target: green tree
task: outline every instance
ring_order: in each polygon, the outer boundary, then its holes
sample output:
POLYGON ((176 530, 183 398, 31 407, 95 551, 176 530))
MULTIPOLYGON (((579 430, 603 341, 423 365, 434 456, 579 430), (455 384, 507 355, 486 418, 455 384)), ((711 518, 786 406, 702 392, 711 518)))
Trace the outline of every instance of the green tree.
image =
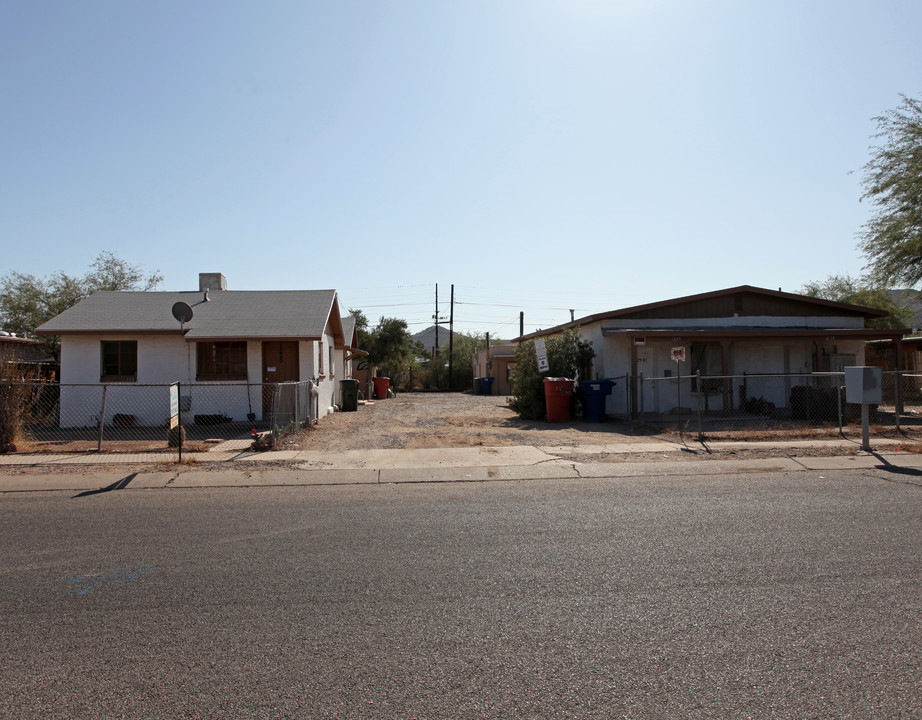
POLYGON ((863 227, 859 246, 868 262, 866 267, 874 285, 880 287, 917 286, 922 280, 922 100, 901 95, 902 104, 876 118, 878 132, 874 137, 882 140, 881 144, 871 147, 872 156, 864 168, 862 200, 868 199, 875 207, 874 215, 863 227))
POLYGON ((139 267, 129 264, 110 251, 103 251, 97 257, 91 266, 92 270, 82 279, 88 295, 100 291, 118 291, 122 290, 145 291, 155 290, 164 280, 158 271, 146 276, 139 267))
MULTIPOLYGON (((509 402, 510 407, 524 419, 533 420, 543 419, 546 414, 546 402, 543 382, 545 377, 588 378, 595 353, 589 342, 581 339, 575 329, 569 329, 561 335, 546 337, 546 344, 549 372, 541 374, 538 370, 535 343, 531 340, 520 343, 516 351, 515 366, 512 377, 512 396, 509 402)), ((574 393, 573 402, 578 404, 578 396, 574 393)))
MULTIPOLYGON (((111 252, 102 252, 97 257, 86 275, 79 278, 60 272, 45 278, 14 271, 0 279, 0 326, 3 330, 26 337, 34 337, 36 328, 95 292, 102 290, 153 290, 163 281, 158 271, 147 276, 138 268, 127 263, 111 252)), ((59 352, 59 338, 40 338, 44 351, 57 357, 59 352)))
POLYGON ((801 288, 799 293, 813 297, 864 306, 886 311, 890 316, 866 321, 867 326, 873 328, 904 328, 912 326, 912 310, 899 304, 887 290, 865 285, 859 280, 846 275, 831 275, 821 282, 808 283, 801 288))
POLYGON ((391 378, 393 384, 405 383, 407 379, 411 362, 411 354, 410 350, 411 338, 408 332, 406 321, 398 318, 386 318, 382 316, 374 329, 366 338, 366 344, 362 349, 369 352, 365 362, 369 365, 377 365, 381 374, 391 378))

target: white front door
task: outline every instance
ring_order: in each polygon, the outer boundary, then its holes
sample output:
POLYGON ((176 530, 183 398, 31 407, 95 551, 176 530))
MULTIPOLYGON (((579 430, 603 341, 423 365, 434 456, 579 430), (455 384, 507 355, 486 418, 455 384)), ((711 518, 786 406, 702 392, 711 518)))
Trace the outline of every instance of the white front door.
POLYGON ((648 379, 656 377, 656 373, 654 365, 654 355, 651 347, 637 347, 637 375, 644 377, 643 388, 638 383, 638 395, 637 399, 638 407, 641 412, 655 412, 656 403, 655 400, 655 383, 651 383, 648 379))

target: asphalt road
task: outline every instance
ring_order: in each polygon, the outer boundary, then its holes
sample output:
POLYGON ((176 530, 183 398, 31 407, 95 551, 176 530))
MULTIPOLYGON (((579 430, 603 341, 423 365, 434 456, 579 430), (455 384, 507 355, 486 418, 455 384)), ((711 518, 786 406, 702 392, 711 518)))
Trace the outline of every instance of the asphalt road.
POLYGON ((819 473, 678 478, 608 479, 450 484, 175 490, 118 490, 95 494, 19 493, 0 496, 0 718, 922 718, 922 477, 878 471, 849 471, 822 478, 819 473))

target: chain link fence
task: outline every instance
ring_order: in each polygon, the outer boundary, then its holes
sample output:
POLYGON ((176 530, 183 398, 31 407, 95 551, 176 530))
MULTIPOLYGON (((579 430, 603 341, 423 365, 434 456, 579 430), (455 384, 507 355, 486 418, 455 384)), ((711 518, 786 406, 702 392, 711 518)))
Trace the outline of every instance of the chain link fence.
POLYGON ((0 402, 3 408, 2 433, 19 452, 79 452, 104 450, 108 452, 171 452, 182 443, 186 450, 205 450, 233 440, 236 449, 243 449, 256 431, 269 433, 275 438, 297 431, 316 422, 319 416, 318 392, 313 381, 258 384, 234 383, 179 384, 179 421, 183 430, 171 430, 171 384, 96 384, 8 383, 0 386, 0 402))
MULTIPOLYGON (((635 389, 625 397, 633 419, 646 424, 681 423, 684 429, 705 436, 723 432, 756 431, 791 431, 827 428, 843 433, 852 428, 860 435, 861 405, 847 403, 844 372, 804 374, 747 374, 731 376, 638 377, 627 379, 628 386, 635 389)), ((871 432, 880 435, 900 434, 913 439, 922 439, 922 374, 904 371, 883 371, 882 403, 870 406, 871 432)))

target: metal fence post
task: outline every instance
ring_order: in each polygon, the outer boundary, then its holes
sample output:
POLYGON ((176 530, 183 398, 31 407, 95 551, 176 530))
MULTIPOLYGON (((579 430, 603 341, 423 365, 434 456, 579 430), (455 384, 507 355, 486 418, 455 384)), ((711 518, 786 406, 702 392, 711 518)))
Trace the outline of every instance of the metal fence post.
POLYGON ((697 413, 698 435, 698 440, 703 441, 701 406, 701 398, 702 390, 700 369, 696 371, 697 383, 697 413))
POLYGON ((839 434, 843 433, 845 430, 842 424, 842 386, 838 385, 836 388, 836 398, 839 402, 839 434))
POLYGON ((901 411, 901 402, 899 389, 901 382, 901 371, 897 370, 894 374, 894 410, 896 431, 900 433, 901 411))
POLYGON ((182 419, 182 388, 181 384, 178 380, 176 383, 178 400, 177 423, 177 435, 178 457, 178 461, 181 466, 182 463, 182 455, 184 431, 182 419))
POLYGON ((108 386, 103 384, 102 389, 103 390, 100 415, 98 431, 98 435, 97 452, 101 451, 101 447, 103 442, 104 430, 104 425, 106 409, 106 399, 108 386))
POLYGON ((644 375, 642 371, 639 374, 639 406, 640 404, 639 412, 641 424, 645 424, 645 416, 644 409, 645 407, 643 395, 644 395, 644 375))
POLYGON ((625 399, 625 405, 626 413, 625 418, 628 423, 631 419, 631 377, 628 372, 624 377, 625 399))
POLYGON ((300 412, 301 408, 300 403, 300 396, 301 384, 299 381, 295 386, 295 393, 294 402, 295 406, 294 413, 294 422, 296 427, 300 429, 301 418, 300 417, 300 412))

